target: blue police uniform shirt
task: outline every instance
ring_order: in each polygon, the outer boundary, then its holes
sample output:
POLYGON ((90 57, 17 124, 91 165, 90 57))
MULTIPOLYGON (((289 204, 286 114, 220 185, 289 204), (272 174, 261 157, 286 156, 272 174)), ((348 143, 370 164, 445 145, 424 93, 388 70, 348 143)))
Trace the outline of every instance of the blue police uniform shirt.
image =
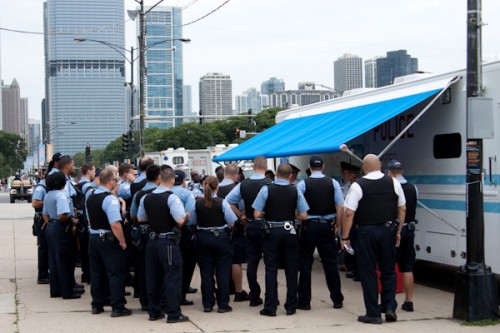
MULTIPOLYGON (((237 184, 226 197, 227 202, 230 204, 236 205, 240 203, 241 200, 242 202, 242 197, 240 189, 241 184, 237 184)), ((265 178, 265 175, 260 173, 255 173, 248 179, 256 180, 260 180, 265 178)))
POLYGON ((192 192, 185 188, 179 185, 172 187, 171 191, 180 198, 184 206, 186 212, 192 212, 195 208, 195 198, 192 192))
POLYGON ((127 200, 131 198, 131 194, 130 190, 131 184, 130 182, 123 181, 120 185, 117 195, 125 200, 127 200))
MULTIPOLYGON (((227 225, 232 225, 236 222, 238 218, 237 217, 234 213, 226 199, 223 199, 222 206, 224 217, 225 220, 227 225)), ((189 218, 189 225, 193 225, 197 224, 197 218, 196 209, 194 209, 191 214, 189 218)), ((214 198, 218 196, 215 194, 212 196, 214 198)))
MULTIPOLYGON (((121 210, 121 206, 118 198, 111 194, 111 195, 106 196, 102 203, 102 208, 106 215, 108 219, 110 226, 114 223, 122 221, 120 210, 121 210)), ((99 229, 95 230, 91 228, 89 222, 89 232, 92 234, 98 234, 102 232, 108 233, 112 231, 107 230, 103 230, 99 229)), ((105 192, 109 192, 109 190, 101 186, 99 186, 93 193, 97 195, 105 192)), ((87 217, 88 215, 88 211, 87 209, 87 217)))
MULTIPOLYGON (((336 206, 344 205, 344 201, 342 191, 339 182, 334 179, 332 179, 332 181, 334 189, 334 202, 336 206)), ((327 219, 331 219, 335 218, 336 214, 328 214, 323 216, 315 215, 308 215, 308 219, 317 218, 327 219)), ((323 178, 326 176, 320 171, 313 171, 310 177, 311 178, 323 178)), ((305 181, 301 181, 297 186, 298 189, 304 194, 306 190, 306 186, 305 181)))
POLYGON ((46 188, 43 187, 46 186, 45 180, 42 179, 37 185, 34 190, 33 192, 32 199, 33 200, 43 201, 46 194, 47 193, 46 188))
POLYGON ((67 197, 65 190, 55 190, 53 191, 49 191, 45 196, 44 201, 44 205, 42 213, 44 215, 48 215, 52 219, 57 219, 59 215, 65 214, 66 215, 71 215, 71 210, 70 201, 72 200, 67 197))
POLYGON ((84 183, 82 186, 82 193, 85 194, 86 192, 86 191, 91 184, 92 183, 89 179, 84 176, 82 176, 79 184, 84 183))
MULTIPOLYGON (((174 219, 176 221, 185 217, 186 213, 184 206, 180 198, 176 194, 172 194, 168 197, 167 204, 170 210, 171 215, 174 219)), ((146 211, 144 207, 144 200, 147 195, 141 198, 139 207, 137 215, 138 219, 142 220, 146 220, 148 219, 146 211)), ((172 189, 162 186, 158 186, 152 193, 156 194, 160 194, 171 190, 172 189)))
MULTIPOLYGON (((402 176, 398 176, 394 178, 400 182, 400 184, 406 184, 408 181, 402 176)), ((418 191, 418 188, 414 185, 414 187, 416 191, 417 199, 419 195, 418 191)))
POLYGON ((49 171, 48 175, 51 175, 56 172, 60 172, 60 170, 59 169, 54 167, 55 168, 52 168, 50 172, 49 171))
POLYGON ((144 173, 140 173, 140 175, 132 182, 134 183, 138 183, 144 180, 145 178, 146 180, 146 172, 142 172, 144 173))
MULTIPOLYGON (((136 202, 136 198, 137 194, 141 191, 139 191, 135 193, 131 203, 130 214, 134 216, 136 216, 138 212, 138 208, 139 208, 136 202)), ((143 188, 140 190, 148 190, 154 188, 158 187, 157 186, 156 184, 151 182, 147 182, 143 188)))
MULTIPOLYGON (((260 212, 264 212, 265 205, 268 197, 268 186, 263 186, 257 196, 252 206, 255 210, 260 212)), ((297 189, 298 194, 297 199, 296 208, 299 213, 303 213, 308 211, 309 207, 306 201, 302 192, 297 189)), ((284 186, 290 185, 289 180, 278 179, 272 183, 274 184, 284 186)))

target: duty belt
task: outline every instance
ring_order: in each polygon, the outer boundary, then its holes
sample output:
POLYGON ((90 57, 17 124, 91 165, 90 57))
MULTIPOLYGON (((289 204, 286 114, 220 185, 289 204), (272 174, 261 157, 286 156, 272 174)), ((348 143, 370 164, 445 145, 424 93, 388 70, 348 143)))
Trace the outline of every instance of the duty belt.
POLYGON ((141 230, 142 234, 145 234, 150 231, 150 227, 149 224, 145 223, 141 223, 143 224, 139 224, 139 226, 141 230))
POLYGON ((197 226, 198 230, 210 232, 215 236, 219 236, 219 234, 227 229, 227 226, 219 227, 201 227, 197 226))
POLYGON ((173 232, 160 233, 150 232, 149 237, 151 240, 158 239, 166 239, 175 240, 177 237, 177 235, 173 232))
POLYGON ((290 230, 295 228, 294 221, 287 221, 277 222, 267 221, 267 223, 271 229, 280 228, 282 227, 283 228, 286 230, 290 230))
POLYGON ((57 222, 63 224, 69 223, 66 221, 62 221, 59 219, 55 218, 51 218, 50 220, 49 218, 49 222, 53 223, 57 222))
POLYGON ((116 237, 114 235, 110 230, 110 232, 100 231, 98 235, 101 239, 103 241, 107 241, 105 240, 112 241, 116 240, 116 237))
POLYGON ((328 219, 316 218, 313 218, 305 220, 308 221, 316 223, 329 224, 333 224, 331 223, 335 220, 333 219, 328 219))

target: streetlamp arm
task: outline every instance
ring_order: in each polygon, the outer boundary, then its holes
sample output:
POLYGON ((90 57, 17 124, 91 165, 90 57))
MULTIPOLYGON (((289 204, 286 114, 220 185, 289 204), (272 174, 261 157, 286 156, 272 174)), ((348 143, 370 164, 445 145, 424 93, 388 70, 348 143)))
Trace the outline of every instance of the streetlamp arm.
POLYGON ((79 42, 86 42, 86 41, 98 43, 107 46, 112 49, 116 51, 118 53, 130 64, 134 61, 133 60, 129 60, 124 52, 130 52, 129 50, 125 48, 115 44, 103 41, 91 39, 81 38, 74 38, 74 41, 79 42))

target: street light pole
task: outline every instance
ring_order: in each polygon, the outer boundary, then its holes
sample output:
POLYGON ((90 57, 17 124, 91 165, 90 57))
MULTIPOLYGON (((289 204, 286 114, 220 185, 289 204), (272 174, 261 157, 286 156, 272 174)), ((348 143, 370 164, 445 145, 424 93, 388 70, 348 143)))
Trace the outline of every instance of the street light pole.
POLYGON ((144 0, 140 1, 139 23, 140 27, 139 36, 139 68, 140 78, 139 85, 140 91, 139 108, 140 124, 139 122, 140 132, 140 138, 139 142, 140 150, 140 157, 144 157, 145 153, 145 114, 144 105, 145 101, 144 97, 145 91, 144 79, 145 69, 145 21, 144 4, 144 0))
MULTIPOLYGON (((134 48, 132 45, 130 52, 131 56, 130 69, 131 69, 130 74, 131 78, 129 83, 130 91, 130 123, 129 127, 130 137, 133 139, 134 127, 134 121, 133 123, 134 115, 134 111, 135 95, 134 90, 135 92, 134 81, 134 65, 133 67, 134 60, 133 62, 134 56, 134 48)), ((132 145, 132 149, 129 150, 129 153, 130 163, 135 164, 134 153, 134 148, 132 145)))

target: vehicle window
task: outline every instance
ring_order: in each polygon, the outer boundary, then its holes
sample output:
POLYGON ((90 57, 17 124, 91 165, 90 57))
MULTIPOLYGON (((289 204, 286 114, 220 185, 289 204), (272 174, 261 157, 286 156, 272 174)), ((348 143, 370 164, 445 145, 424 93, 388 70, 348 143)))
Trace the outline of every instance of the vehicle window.
POLYGON ((435 136, 433 142, 433 154, 436 159, 457 158, 461 156, 462 146, 462 142, 460 133, 451 133, 449 134, 443 134, 435 136))

